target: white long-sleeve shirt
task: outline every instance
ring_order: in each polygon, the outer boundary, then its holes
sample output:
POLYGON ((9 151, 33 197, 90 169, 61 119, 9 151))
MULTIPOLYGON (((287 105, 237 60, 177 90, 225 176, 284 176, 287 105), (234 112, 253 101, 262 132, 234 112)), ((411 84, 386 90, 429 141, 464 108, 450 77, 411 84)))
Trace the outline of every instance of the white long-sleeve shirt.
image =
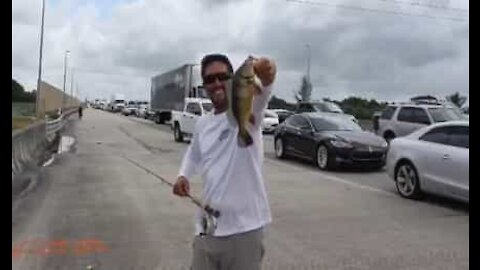
MULTIPOLYGON (((220 216, 217 220, 217 226, 214 236, 225 236, 249 231, 262 227, 271 222, 271 213, 262 175, 263 153, 263 145, 261 125, 264 110, 267 106, 271 94, 272 86, 262 87, 261 94, 254 96, 252 112, 255 119, 255 124, 248 124, 247 128, 253 140, 253 144, 247 147, 240 147, 237 142, 238 130, 238 125, 233 125, 228 121, 226 112, 218 114, 211 114, 200 117, 196 123, 192 140, 183 159, 179 174, 189 179, 197 173, 201 173, 203 182, 203 191, 202 200, 213 208, 220 211, 220 216)), ((198 209, 195 218, 195 234, 202 232, 201 219, 203 210, 198 209)))

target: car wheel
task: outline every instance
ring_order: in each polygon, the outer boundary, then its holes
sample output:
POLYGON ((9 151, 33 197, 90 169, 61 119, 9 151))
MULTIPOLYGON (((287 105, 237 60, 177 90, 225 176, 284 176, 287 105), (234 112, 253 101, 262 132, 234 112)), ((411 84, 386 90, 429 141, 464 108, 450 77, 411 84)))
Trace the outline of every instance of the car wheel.
POLYGON ((285 158, 285 151, 283 139, 279 138, 277 138, 274 145, 275 147, 275 156, 280 159, 285 158))
POLYGON ((399 194, 403 197, 411 199, 419 199, 421 196, 421 191, 419 178, 416 170, 413 165, 409 162, 401 162, 397 167, 395 171, 395 181, 397 190, 399 194))
POLYGON ((176 142, 183 142, 183 137, 182 133, 178 124, 175 124, 174 129, 174 138, 176 142))
POLYGON ((155 114, 154 117, 154 121, 156 124, 160 124, 160 115, 159 114, 155 114))
POLYGON ((335 159, 334 155, 329 150, 326 145, 322 144, 318 146, 316 153, 315 161, 317 166, 322 170, 330 170, 334 168, 335 167, 335 163, 334 159, 335 159))

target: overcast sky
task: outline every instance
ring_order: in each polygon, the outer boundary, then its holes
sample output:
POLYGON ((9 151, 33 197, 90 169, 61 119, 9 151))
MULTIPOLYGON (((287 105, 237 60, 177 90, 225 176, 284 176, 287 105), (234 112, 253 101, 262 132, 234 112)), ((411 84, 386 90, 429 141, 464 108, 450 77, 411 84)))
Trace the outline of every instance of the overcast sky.
MULTIPOLYGON (((63 88, 63 62, 65 50, 69 49, 68 66, 73 69, 75 85, 81 98, 109 98, 112 93, 124 93, 128 99, 149 99, 150 77, 186 63, 198 63, 205 53, 218 52, 227 54, 236 68, 249 54, 269 56, 277 62, 278 72, 274 92, 278 96, 293 102, 293 91, 299 88, 301 78, 307 71, 307 43, 311 49, 311 78, 314 89, 311 98, 318 99, 328 97, 339 100, 351 95, 387 101, 402 101, 416 94, 435 94, 443 97, 456 91, 468 96, 469 86, 469 43, 468 0, 309 0, 302 3, 282 0, 46 0, 43 72, 43 80, 59 88, 63 88)), ((29 90, 36 88, 41 14, 41 0, 14 0, 12 4, 12 72, 14 78, 29 90)), ((70 91, 71 76, 67 77, 67 90, 70 91)))

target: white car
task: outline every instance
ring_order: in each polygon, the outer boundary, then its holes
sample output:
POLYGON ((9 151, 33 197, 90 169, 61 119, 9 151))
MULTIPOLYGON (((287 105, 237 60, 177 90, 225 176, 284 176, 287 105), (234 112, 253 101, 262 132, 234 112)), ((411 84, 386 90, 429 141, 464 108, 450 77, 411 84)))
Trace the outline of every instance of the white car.
POLYGON ((128 116, 132 115, 136 115, 136 112, 138 108, 136 103, 134 102, 128 102, 128 103, 121 111, 123 115, 128 116))
POLYGON ((150 107, 147 103, 147 105, 140 105, 138 109, 137 108, 137 112, 136 116, 141 118, 148 119, 150 111, 150 107))
POLYGON ((147 119, 147 110, 148 112, 150 105, 149 107, 149 102, 145 101, 138 101, 137 104, 137 108, 135 112, 135 116, 147 119))
POLYGON ((279 120, 278 115, 274 112, 270 110, 265 110, 264 113, 264 117, 262 121, 262 128, 263 132, 268 133, 273 133, 278 125, 279 124, 279 120))
POLYGON ((406 198, 417 199, 421 198, 422 193, 432 193, 457 199, 469 203, 469 121, 449 121, 431 125, 417 130, 409 135, 399 138, 392 139, 387 156, 387 172, 394 181, 398 192, 401 196, 406 198))

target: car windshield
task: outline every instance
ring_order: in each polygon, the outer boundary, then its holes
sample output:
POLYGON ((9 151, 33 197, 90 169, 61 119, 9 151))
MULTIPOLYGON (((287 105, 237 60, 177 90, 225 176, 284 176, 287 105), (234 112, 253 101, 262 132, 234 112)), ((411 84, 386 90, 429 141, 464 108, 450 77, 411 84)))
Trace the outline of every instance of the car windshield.
POLYGON ((432 117, 435 123, 436 122, 441 122, 459 120, 464 120, 465 118, 459 111, 454 108, 439 107, 437 108, 429 108, 428 110, 432 117))
POLYGON ((332 112, 343 113, 343 111, 337 104, 329 102, 325 103, 325 106, 328 107, 329 111, 332 112))
POLYGON ((327 130, 332 131, 361 131, 362 129, 359 125, 352 121, 348 119, 344 118, 335 118, 331 117, 333 118, 312 118, 310 119, 316 131, 323 131, 327 130))
POLYGON ((328 102, 324 102, 326 103, 316 103, 312 104, 312 105, 316 111, 324 112, 343 113, 343 112, 336 104, 328 102))
POLYGON ((329 106, 324 105, 326 104, 320 103, 315 103, 317 104, 312 104, 312 105, 316 111, 324 112, 328 112, 330 111, 328 107, 329 106))
POLYGON ((209 112, 211 111, 213 107, 212 103, 202 103, 202 106, 204 110, 209 112))

